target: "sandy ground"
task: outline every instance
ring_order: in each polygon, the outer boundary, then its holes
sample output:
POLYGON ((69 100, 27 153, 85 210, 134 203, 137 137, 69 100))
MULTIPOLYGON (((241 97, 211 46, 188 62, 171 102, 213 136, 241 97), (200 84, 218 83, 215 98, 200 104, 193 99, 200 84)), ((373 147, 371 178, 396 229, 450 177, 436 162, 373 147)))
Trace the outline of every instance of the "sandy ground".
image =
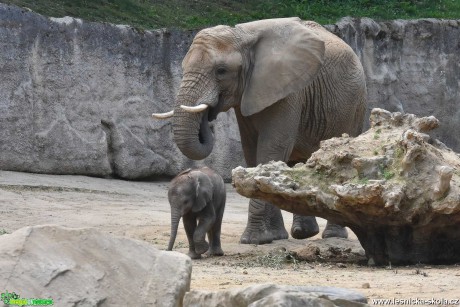
MULTIPOLYGON (((191 289, 217 290, 268 282, 293 285, 317 285, 343 287, 356 290, 369 297, 369 304, 375 304, 372 299, 382 298, 415 299, 415 298, 460 300, 460 265, 440 266, 432 265, 368 267, 363 260, 362 251, 354 234, 350 232, 350 240, 334 241, 321 239, 319 235, 307 240, 288 239, 265 245, 243 245, 238 243, 246 223, 248 200, 235 192, 229 183, 227 189, 227 201, 222 232, 222 246, 226 255, 221 257, 211 257, 193 261, 193 267, 191 289), (311 262, 295 262, 280 256, 288 253, 273 251, 300 249, 310 242, 323 248, 339 242, 351 254, 337 259, 333 257, 311 262)), ((12 232, 25 226, 45 224, 56 224, 68 227, 94 227, 108 233, 143 240, 160 249, 165 249, 169 238, 170 217, 167 196, 168 182, 136 182, 75 176, 42 175, 0 171, 0 232, 12 232)), ((186 253, 188 244, 181 224, 175 247, 176 251, 186 253)), ((290 213, 284 212, 286 229, 290 229, 292 218, 290 213)), ((322 230, 325 224, 324 220, 318 219, 322 230)), ((435 304, 430 305, 440 306, 444 304, 435 304)), ((459 305, 453 302, 452 306, 459 305)))

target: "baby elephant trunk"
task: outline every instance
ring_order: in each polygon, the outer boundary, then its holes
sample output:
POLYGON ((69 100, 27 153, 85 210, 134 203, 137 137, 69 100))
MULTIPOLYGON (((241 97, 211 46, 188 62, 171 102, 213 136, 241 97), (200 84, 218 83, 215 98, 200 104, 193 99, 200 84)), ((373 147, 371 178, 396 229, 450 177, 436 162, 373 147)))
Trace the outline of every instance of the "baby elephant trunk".
POLYGON ((177 212, 171 211, 171 229, 170 240, 168 246, 168 251, 172 251, 176 237, 179 223, 181 217, 180 212, 177 212))

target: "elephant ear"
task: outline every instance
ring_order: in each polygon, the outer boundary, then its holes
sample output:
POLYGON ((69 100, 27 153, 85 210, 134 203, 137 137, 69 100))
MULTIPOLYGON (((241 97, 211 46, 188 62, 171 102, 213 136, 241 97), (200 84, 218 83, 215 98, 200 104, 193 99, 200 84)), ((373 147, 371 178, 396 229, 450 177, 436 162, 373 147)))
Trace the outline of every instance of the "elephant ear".
POLYGON ((323 63, 325 49, 324 42, 318 35, 303 25, 299 18, 266 19, 235 26, 251 36, 250 40, 252 57, 252 70, 246 83, 242 97, 241 106, 241 111, 244 116, 249 116, 261 111, 281 99, 307 86, 317 74, 323 63))
POLYGON ((201 174, 195 177, 196 185, 196 201, 192 208, 192 212, 198 212, 204 209, 208 203, 210 203, 212 196, 213 187, 211 181, 205 176, 201 174))

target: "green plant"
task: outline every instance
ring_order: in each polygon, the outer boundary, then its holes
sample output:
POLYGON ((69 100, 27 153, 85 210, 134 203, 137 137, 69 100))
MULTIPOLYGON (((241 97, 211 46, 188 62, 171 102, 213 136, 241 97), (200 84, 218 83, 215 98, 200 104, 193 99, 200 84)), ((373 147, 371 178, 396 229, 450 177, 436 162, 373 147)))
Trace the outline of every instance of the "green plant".
POLYGON ((299 261, 288 251, 284 250, 277 251, 271 252, 265 255, 257 256, 248 266, 256 266, 266 267, 274 269, 281 269, 285 263, 286 264, 292 263, 294 270, 298 269, 298 265, 299 261))
POLYGON ((395 150, 395 156, 396 158, 400 158, 402 157, 404 153, 404 149, 401 147, 397 147, 395 150))
POLYGON ((378 139, 379 138, 381 133, 381 129, 380 128, 375 131, 374 132, 374 137, 373 135, 374 139, 378 139))
POLYGON ((9 234, 9 232, 2 228, 1 230, 0 228, 0 235, 9 234))
POLYGON ((386 165, 382 164, 379 164, 379 171, 381 175, 382 175, 384 179, 388 180, 394 177, 395 175, 395 173, 389 170, 386 165))
POLYGON ((142 29, 155 29, 169 27, 188 29, 195 29, 220 24, 232 25, 259 19, 297 16, 306 20, 314 20, 322 24, 332 24, 344 16, 361 17, 368 17, 379 20, 427 18, 426 17, 450 19, 460 19, 460 1, 446 0, 335 0, 260 0, 244 1, 210 0, 101 0, 94 1, 86 0, 3 0, 2 3, 12 4, 28 8, 46 16, 58 17, 69 16, 80 18, 90 21, 107 22, 118 24, 127 24, 142 29))
POLYGON ((294 181, 299 183, 303 181, 304 179, 305 174, 301 171, 295 170, 296 169, 291 169, 288 174, 292 179, 294 181))
POLYGON ((387 180, 388 180, 394 177, 395 175, 395 173, 387 170, 386 169, 383 173, 383 177, 387 180))

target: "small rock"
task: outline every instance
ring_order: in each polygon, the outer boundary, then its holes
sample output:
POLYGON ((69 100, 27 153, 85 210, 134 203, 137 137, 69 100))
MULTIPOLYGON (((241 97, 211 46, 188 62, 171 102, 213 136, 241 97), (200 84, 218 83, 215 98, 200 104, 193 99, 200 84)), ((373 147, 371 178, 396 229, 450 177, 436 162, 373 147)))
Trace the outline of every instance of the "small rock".
POLYGON ((307 245, 307 246, 291 251, 292 256, 296 259, 300 261, 303 261, 312 262, 317 260, 320 254, 320 249, 318 246, 312 245, 307 245))
POLYGON ((347 266, 343 263, 337 263, 337 267, 340 268, 347 268, 347 266))
POLYGON ((367 283, 362 284, 362 288, 367 289, 371 288, 370 287, 370 284, 366 282, 367 283))
POLYGON ((249 273, 245 270, 244 269, 243 274, 247 275, 249 273))
POLYGON ((367 301, 366 297, 355 291, 340 288, 328 287, 313 287, 291 286, 268 284, 257 284, 244 288, 235 288, 222 291, 214 292, 202 290, 194 290, 186 293, 183 304, 185 306, 337 306, 362 307, 367 301))

